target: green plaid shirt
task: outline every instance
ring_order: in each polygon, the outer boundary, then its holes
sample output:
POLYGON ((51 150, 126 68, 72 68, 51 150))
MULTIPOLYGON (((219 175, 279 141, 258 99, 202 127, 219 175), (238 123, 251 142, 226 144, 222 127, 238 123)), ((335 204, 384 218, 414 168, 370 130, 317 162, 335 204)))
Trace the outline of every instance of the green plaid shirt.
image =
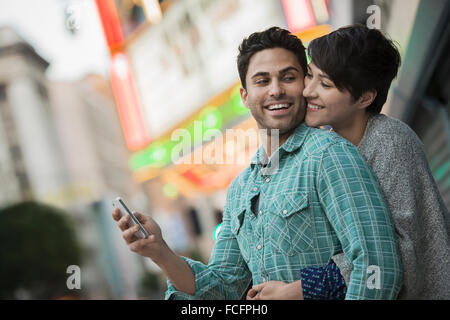
POLYGON ((215 245, 208 266, 184 257, 195 274, 196 294, 192 296, 179 291, 168 281, 167 299, 240 299, 252 279, 255 285, 270 280, 293 282, 301 279, 301 268, 323 266, 331 262, 331 257, 342 251, 353 265, 353 269, 347 291, 346 299, 395 299, 402 285, 402 271, 393 224, 380 188, 374 174, 353 145, 334 133, 308 127, 302 123, 278 150, 278 170, 269 175, 265 174, 260 160, 265 152, 261 146, 251 161, 251 165, 232 182, 228 190, 221 231, 215 245), (253 213, 253 204, 259 195, 259 209, 253 213))

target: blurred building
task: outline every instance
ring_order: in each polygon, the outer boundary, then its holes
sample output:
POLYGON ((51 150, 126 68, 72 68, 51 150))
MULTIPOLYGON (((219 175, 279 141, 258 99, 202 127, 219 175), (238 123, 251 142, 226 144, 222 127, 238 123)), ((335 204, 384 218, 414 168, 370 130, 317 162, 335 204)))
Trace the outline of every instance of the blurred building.
POLYGON ((68 184, 68 177, 57 136, 49 101, 45 71, 49 64, 25 41, 18 34, 8 27, 0 27, 0 156, 1 160, 0 175, 0 205, 5 205, 24 200, 35 199, 48 200, 68 184))
POLYGON ((53 112, 56 121, 58 137, 61 144, 70 179, 70 185, 56 196, 74 211, 80 226, 81 239, 87 251, 86 265, 85 267, 87 292, 93 297, 99 297, 106 291, 112 298, 136 298, 138 280, 143 268, 143 258, 131 253, 124 243, 121 234, 111 217, 112 201, 118 196, 123 197, 132 208, 139 211, 147 212, 147 201, 140 188, 133 180, 127 164, 129 153, 125 145, 109 82, 99 75, 91 74, 75 83, 51 82, 49 88, 53 112))
POLYGON ((70 176, 71 190, 66 194, 58 195, 57 199, 65 199, 68 203, 79 202, 90 202, 95 201, 107 194, 114 193, 128 199, 136 192, 137 187, 132 179, 130 170, 127 165, 129 153, 125 144, 110 87, 108 81, 100 76, 92 74, 77 82, 49 82, 49 89, 58 136, 70 176))
POLYGON ((121 234, 111 216, 113 199, 121 195, 133 209, 144 212, 148 211, 148 202, 141 186, 135 183, 127 165, 129 154, 122 132, 109 82, 98 75, 89 75, 75 83, 49 82, 45 76, 45 71, 49 65, 22 37, 9 27, 0 27, 0 207, 31 199, 60 207, 71 213, 80 240, 85 251, 84 264, 81 268, 82 276, 82 296, 88 298, 137 299, 140 278, 145 268, 143 258, 131 253, 123 241, 121 234))

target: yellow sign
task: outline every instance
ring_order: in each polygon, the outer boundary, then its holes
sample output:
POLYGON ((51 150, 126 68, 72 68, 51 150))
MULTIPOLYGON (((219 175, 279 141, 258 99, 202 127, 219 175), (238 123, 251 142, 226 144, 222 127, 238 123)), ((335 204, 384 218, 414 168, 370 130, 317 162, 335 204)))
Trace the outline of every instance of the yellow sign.
POLYGON ((297 37, 301 39, 303 43, 308 43, 315 39, 328 34, 333 31, 332 27, 330 25, 326 24, 322 24, 306 30, 296 33, 295 34, 297 37))

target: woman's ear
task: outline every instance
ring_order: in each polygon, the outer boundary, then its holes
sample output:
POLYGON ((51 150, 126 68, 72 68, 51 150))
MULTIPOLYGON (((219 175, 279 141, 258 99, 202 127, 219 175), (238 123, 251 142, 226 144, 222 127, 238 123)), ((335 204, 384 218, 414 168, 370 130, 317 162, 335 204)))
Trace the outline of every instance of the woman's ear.
POLYGON ((375 90, 369 90, 365 92, 364 92, 358 100, 359 107, 360 109, 364 109, 371 105, 377 96, 377 91, 375 90))

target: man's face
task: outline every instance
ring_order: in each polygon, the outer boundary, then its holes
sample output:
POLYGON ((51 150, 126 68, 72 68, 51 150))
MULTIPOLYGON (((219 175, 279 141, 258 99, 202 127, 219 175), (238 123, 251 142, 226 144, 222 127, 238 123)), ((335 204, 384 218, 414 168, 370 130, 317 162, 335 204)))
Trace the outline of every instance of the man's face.
POLYGON ((291 51, 281 48, 275 48, 271 49, 266 49, 258 52, 251 57, 246 77, 247 89, 241 88, 241 97, 244 104, 251 112, 257 122, 260 129, 279 129, 280 140, 283 136, 289 136, 296 127, 303 121, 305 114, 305 100, 302 94, 304 87, 304 73, 296 57, 291 51))

